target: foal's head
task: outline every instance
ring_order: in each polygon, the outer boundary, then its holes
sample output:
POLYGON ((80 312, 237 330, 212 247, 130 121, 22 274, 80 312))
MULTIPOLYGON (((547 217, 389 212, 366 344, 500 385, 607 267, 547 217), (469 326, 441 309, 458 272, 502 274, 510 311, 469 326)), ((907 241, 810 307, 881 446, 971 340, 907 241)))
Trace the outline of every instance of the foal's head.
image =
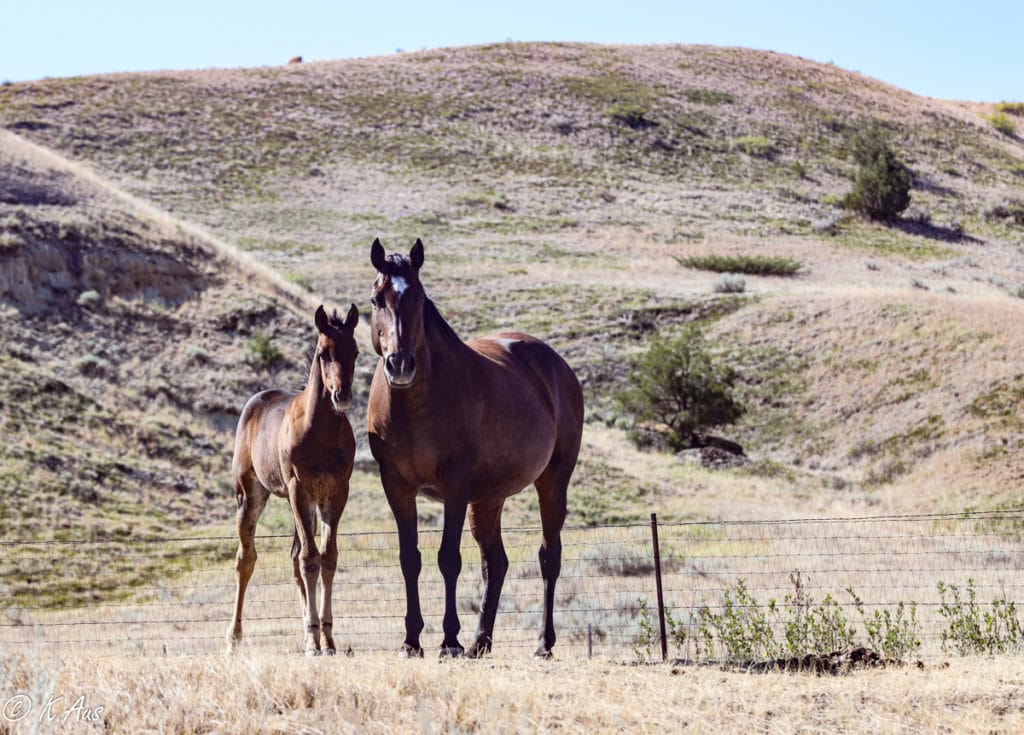
POLYGON ((352 387, 355 362, 358 351, 354 336, 354 330, 358 321, 358 308, 352 304, 344 322, 339 318, 336 309, 329 317, 321 304, 315 314, 315 323, 319 333, 314 358, 319 367, 321 380, 325 394, 329 396, 332 407, 336 413, 342 414, 346 412, 352 400, 352 387))
POLYGON ((413 382, 417 367, 415 357, 417 347, 424 337, 423 322, 423 309, 425 294, 418 275, 424 260, 423 243, 417 239, 408 256, 393 254, 387 256, 379 240, 375 239, 371 249, 371 262, 377 271, 372 296, 371 334, 374 349, 384 360, 384 371, 389 385, 394 388, 406 388, 413 382))

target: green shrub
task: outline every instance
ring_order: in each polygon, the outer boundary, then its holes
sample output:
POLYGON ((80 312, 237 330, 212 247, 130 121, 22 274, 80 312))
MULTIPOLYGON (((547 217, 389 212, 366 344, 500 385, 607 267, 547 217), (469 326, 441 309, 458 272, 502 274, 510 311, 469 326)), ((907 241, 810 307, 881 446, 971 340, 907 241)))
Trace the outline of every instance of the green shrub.
POLYGON ((637 104, 633 103, 617 103, 608 110, 608 114, 617 121, 631 128, 638 130, 656 126, 655 122, 646 117, 646 112, 644 108, 637 104))
POLYGON ((696 446, 698 430, 734 423, 743 413, 743 408, 733 396, 733 388, 737 377, 733 368, 713 361, 700 329, 690 325, 679 338, 669 341, 658 341, 644 354, 633 360, 628 387, 617 395, 617 401, 622 411, 633 416, 634 427, 629 436, 638 445, 646 444, 641 427, 652 424, 663 428, 667 445, 676 451, 696 446))
POLYGON ((253 362, 261 367, 268 368, 272 366, 282 358, 283 356, 279 349, 274 345, 270 337, 262 333, 257 331, 252 336, 246 343, 245 351, 248 358, 253 362))
POLYGON ((1018 619, 1015 604, 1003 598, 993 600, 990 611, 985 611, 977 604, 973 578, 967 581, 966 600, 961 597, 960 590, 956 585, 939 582, 938 587, 941 601, 939 615, 946 620, 946 627, 941 634, 943 651, 955 652, 962 656, 977 654, 994 654, 1020 650, 1024 642, 1024 632, 1018 619), (947 591, 953 599, 946 601, 947 591))
POLYGON ((1016 128, 1012 119, 1005 113, 1000 112, 986 118, 997 131, 1003 134, 1011 137, 1016 135, 1016 128))
POLYGON ((997 112, 1003 113, 1020 117, 1024 117, 1024 102, 1003 102, 996 105, 997 112))
POLYGON ((730 104, 735 102, 735 96, 727 92, 703 88, 690 88, 683 91, 683 95, 687 101, 697 104, 710 105, 730 104))
MULTIPOLYGON (((695 660, 748 664, 783 659, 798 660, 809 654, 825 655, 865 643, 884 657, 900 659, 921 649, 915 603, 877 608, 868 616, 863 602, 851 588, 846 589, 861 620, 863 631, 848 614, 849 604, 843 606, 829 593, 818 603, 808 594, 801 573, 795 572, 789 576, 794 589, 781 604, 775 599, 759 600, 747 588, 745 580, 739 578, 733 587, 722 590, 722 603, 693 605, 697 612, 675 617, 669 608, 665 612, 667 639, 680 655, 687 655, 685 648, 692 643, 695 660)), ((640 600, 640 633, 634 640, 634 651, 638 659, 650 661, 650 652, 656 641, 654 627, 645 600, 640 600)), ((1021 632, 1010 620, 1015 620, 1012 602, 997 601, 1004 641, 1012 638, 1010 631, 1021 632)))
POLYGON ((852 155, 859 168, 854 180, 854 188, 843 200, 844 206, 875 220, 890 221, 896 219, 910 204, 911 173, 890 148, 884 133, 878 125, 871 125, 855 135, 850 142, 852 155))
POLYGON ((724 590, 723 595, 724 601, 720 613, 713 613, 708 607, 700 608, 698 633, 708 653, 714 651, 717 643, 723 659, 732 662, 749 662, 775 658, 779 653, 769 616, 777 611, 773 600, 763 609, 746 589, 745 582, 741 579, 736 582, 735 590, 724 590))
POLYGON ((803 264, 799 261, 786 258, 755 255, 723 255, 711 254, 700 256, 692 256, 685 258, 676 258, 677 262, 684 267, 721 273, 740 273, 746 275, 761 275, 790 276, 799 271, 803 264))
POLYGON ((313 286, 311 280, 305 275, 292 272, 287 272, 283 274, 284 279, 295 284, 304 290, 309 292, 313 292, 313 286))
POLYGON ((774 146, 772 142, 766 138, 761 136, 744 136, 733 140, 734 145, 740 147, 747 156, 768 159, 773 158, 775 151, 774 146))
POLYGON ((1024 200, 1016 198, 1010 198, 1008 197, 985 209, 983 213, 986 218, 991 219, 1004 220, 1008 224, 1024 225, 1024 200))

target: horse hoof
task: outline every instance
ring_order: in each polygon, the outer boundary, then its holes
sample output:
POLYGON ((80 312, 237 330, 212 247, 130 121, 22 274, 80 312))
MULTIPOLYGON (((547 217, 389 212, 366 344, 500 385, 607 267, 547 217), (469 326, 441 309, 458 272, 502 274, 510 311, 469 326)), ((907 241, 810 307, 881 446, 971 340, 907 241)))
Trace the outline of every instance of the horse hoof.
POLYGON ((439 658, 443 659, 448 658, 462 658, 465 654, 465 649, 461 646, 441 646, 439 653, 439 658))
POLYGON ((398 654, 400 659, 424 658, 424 650, 420 647, 415 647, 405 644, 398 654))
POLYGON ((482 658, 491 652, 491 646, 487 644, 473 644, 470 648, 466 650, 465 655, 468 658, 475 658, 477 659, 482 658))
POLYGON ((539 648, 534 654, 534 658, 540 660, 552 660, 554 656, 550 649, 543 648, 539 648))
POLYGON ((321 651, 318 649, 307 649, 305 652, 306 657, 315 657, 321 655, 321 651))
POLYGON ((321 655, 332 656, 336 655, 336 649, 333 647, 329 647, 322 650, 321 655))

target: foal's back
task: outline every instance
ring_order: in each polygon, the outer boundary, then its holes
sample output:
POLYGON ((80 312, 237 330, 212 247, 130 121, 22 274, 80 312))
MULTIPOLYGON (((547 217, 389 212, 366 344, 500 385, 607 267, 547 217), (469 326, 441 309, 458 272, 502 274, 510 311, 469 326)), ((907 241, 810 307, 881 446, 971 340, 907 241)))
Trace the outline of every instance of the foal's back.
POLYGON ((278 496, 287 497, 286 483, 282 475, 280 443, 290 404, 299 392, 274 389, 255 394, 244 406, 237 426, 232 466, 235 483, 249 475, 267 490, 278 496))

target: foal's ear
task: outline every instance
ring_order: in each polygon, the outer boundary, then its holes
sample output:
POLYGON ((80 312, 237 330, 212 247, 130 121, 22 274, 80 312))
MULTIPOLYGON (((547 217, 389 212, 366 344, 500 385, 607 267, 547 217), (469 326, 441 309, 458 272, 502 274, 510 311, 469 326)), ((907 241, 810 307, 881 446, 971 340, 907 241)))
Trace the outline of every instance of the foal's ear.
POLYGON ((329 321, 328 317, 324 309, 323 305, 320 305, 315 313, 315 324, 318 330, 322 333, 326 332, 329 321))
POLYGON ((412 266, 415 270, 419 270, 423 264, 424 260, 424 247, 422 242, 418 237, 410 252, 410 261, 412 266))
POLYGON ((371 263, 378 272, 387 275, 390 271, 386 258, 384 249, 380 242, 379 238, 375 238, 371 247, 371 263))
POLYGON ((353 303, 350 307, 344 325, 345 329, 350 331, 354 330, 358 323, 359 313, 355 304, 353 303))

